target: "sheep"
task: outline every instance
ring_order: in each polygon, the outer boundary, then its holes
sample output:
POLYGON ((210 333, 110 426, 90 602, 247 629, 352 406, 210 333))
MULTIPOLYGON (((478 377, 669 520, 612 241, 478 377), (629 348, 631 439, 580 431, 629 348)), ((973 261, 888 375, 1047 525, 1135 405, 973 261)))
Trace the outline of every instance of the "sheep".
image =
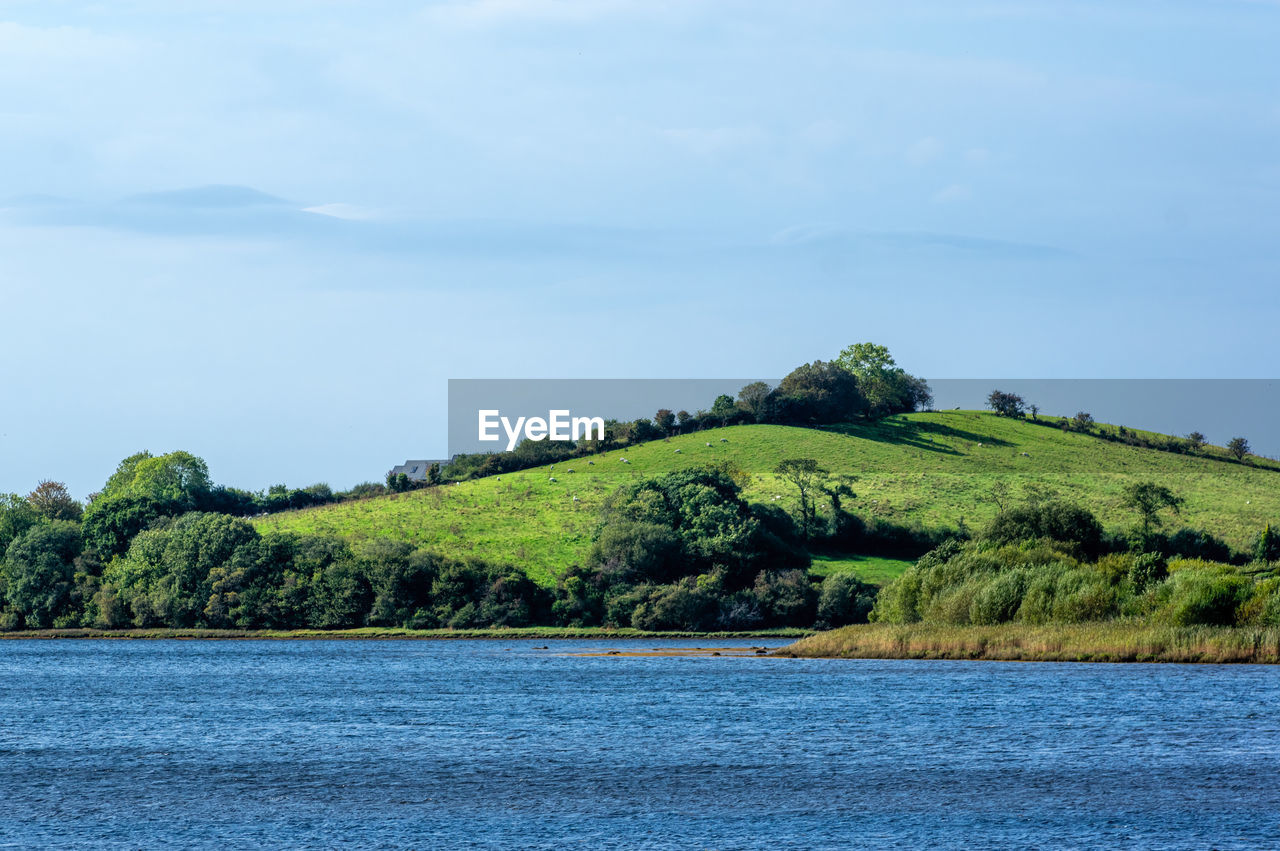
POLYGON ((682 450, 678 448, 673 451, 677 454, 681 453, 682 451, 682 450))
POLYGON ((629 460, 624 457, 620 459, 622 463, 629 464, 629 460))
POLYGON ((575 472, 576 471, 572 468, 568 468, 567 471, 567 472, 571 474, 575 472))
POLYGON ((729 442, 727 438, 723 438, 724 437, 720 438, 720 440, 721 443, 725 443, 729 442))
POLYGON ((710 442, 706 442, 705 445, 707 447, 712 447, 712 445, 710 442))
POLYGON ((576 503, 581 501, 580 500, 577 496, 572 496, 572 501, 576 503))
POLYGON ((549 477, 549 482, 555 482, 558 480, 554 477, 549 477))
POLYGON ((592 460, 587 461, 588 465, 594 465, 594 461, 592 460))

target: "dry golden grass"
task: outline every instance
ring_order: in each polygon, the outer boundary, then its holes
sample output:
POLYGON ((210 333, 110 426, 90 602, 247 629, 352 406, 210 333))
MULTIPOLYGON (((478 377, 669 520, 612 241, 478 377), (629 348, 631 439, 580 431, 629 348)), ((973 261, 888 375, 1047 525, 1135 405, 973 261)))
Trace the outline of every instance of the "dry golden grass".
POLYGON ((1280 663, 1280 628, 1190 626, 1178 627, 1118 621, 1098 623, 1044 625, 1006 624, 987 626, 909 625, 875 624, 850 626, 809 636, 779 651, 774 655, 844 658, 967 659, 1018 661, 1163 662, 1204 663, 1280 663))

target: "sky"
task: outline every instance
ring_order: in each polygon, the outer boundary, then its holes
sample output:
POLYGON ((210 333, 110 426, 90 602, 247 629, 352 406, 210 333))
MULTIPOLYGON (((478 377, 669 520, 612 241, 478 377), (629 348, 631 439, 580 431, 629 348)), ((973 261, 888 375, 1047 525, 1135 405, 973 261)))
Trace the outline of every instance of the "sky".
POLYGON ((459 0, 455 2, 0 2, 0 492, 28 492, 42 479, 64 480, 79 498, 97 490, 126 454, 184 449, 206 458, 215 481, 246 488, 380 480, 393 463, 445 454, 448 378, 697 378, 780 374, 860 340, 883 342, 909 371, 933 378, 1275 378, 1280 268, 1280 2, 1056 2, 711 2, 707 0, 459 0))

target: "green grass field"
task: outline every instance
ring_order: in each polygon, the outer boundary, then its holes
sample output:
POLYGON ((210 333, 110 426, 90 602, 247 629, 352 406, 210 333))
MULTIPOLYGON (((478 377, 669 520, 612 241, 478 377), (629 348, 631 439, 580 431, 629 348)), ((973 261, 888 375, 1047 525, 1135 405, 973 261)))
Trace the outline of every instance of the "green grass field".
MULTIPOLYGON (((894 416, 883 421, 822 430, 766 425, 738 426, 695 433, 544 467, 447 486, 267 516, 254 521, 261 531, 279 530, 339 536, 357 541, 389 536, 455 556, 470 555, 523 566, 536 581, 549 584, 565 567, 582 560, 588 551, 601 501, 621 484, 706 462, 732 461, 751 475, 746 497, 795 509, 793 490, 770 472, 783 458, 812 457, 831 471, 856 476, 856 497, 845 503, 856 514, 933 525, 980 527, 998 511, 991 494, 997 482, 1007 482, 1016 498, 1023 483, 1037 483, 1091 508, 1108 527, 1132 526, 1136 518, 1121 504, 1126 484, 1149 479, 1168 486, 1186 500, 1179 523, 1206 529, 1237 547, 1245 547, 1266 522, 1280 523, 1280 471, 1129 446, 988 413, 955 411, 894 416)), ((907 563, 841 557, 814 561, 816 570, 854 569, 870 581, 887 581, 907 563)))

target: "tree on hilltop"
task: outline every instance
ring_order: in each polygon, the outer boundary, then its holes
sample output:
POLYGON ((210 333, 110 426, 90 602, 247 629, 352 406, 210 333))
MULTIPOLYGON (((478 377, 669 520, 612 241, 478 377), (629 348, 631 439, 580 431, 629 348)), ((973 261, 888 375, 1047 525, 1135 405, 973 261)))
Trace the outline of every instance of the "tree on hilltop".
POLYGON ((1000 416, 1013 417, 1019 417, 1023 416, 1024 402, 1022 397, 1016 394, 993 390, 989 395, 987 401, 988 407, 1000 416))

